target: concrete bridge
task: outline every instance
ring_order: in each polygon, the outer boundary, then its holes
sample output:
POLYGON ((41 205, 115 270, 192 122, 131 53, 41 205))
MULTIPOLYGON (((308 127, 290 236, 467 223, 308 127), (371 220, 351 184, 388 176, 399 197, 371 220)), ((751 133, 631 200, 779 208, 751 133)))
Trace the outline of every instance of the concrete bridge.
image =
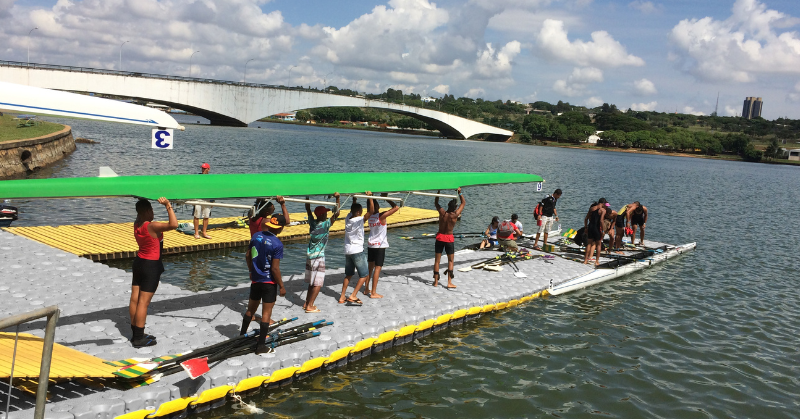
POLYGON ((374 100, 309 91, 299 88, 289 88, 276 86, 215 80, 87 68, 0 61, 0 81, 58 90, 114 95, 155 102, 184 110, 209 119, 212 125, 244 126, 261 118, 283 112, 324 107, 353 107, 381 109, 422 120, 448 138, 465 139, 478 134, 488 135, 490 140, 504 140, 513 135, 512 131, 502 129, 450 114, 429 109, 374 100))

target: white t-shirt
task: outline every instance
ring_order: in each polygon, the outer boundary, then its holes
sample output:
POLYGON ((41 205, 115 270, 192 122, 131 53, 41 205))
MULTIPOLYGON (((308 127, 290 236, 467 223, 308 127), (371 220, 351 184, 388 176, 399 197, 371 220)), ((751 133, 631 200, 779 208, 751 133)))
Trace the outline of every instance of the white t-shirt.
POLYGON ((364 238, 364 221, 363 216, 351 217, 351 214, 348 214, 345 220, 345 254, 349 255, 363 252, 364 238))
POLYGON ((381 222, 378 214, 374 214, 369 218, 368 222, 370 229, 370 233, 368 245, 369 248, 388 248, 389 246, 387 238, 387 224, 381 222))
POLYGON ((520 231, 523 231, 523 226, 521 222, 520 221, 516 221, 515 224, 520 231))

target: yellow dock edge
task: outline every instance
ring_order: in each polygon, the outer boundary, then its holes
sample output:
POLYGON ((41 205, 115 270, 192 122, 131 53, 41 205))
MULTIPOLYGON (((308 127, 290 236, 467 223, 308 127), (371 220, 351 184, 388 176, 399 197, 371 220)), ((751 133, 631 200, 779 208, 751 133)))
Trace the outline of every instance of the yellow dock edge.
MULTIPOLYGON (((390 332, 386 332, 380 336, 366 338, 352 346, 338 349, 326 357, 320 357, 308 360, 300 367, 290 367, 278 370, 269 375, 249 377, 241 381, 234 386, 224 385, 208 389, 194 396, 176 399, 166 402, 154 410, 141 410, 130 412, 116 417, 116 419, 142 419, 178 415, 182 417, 192 413, 197 405, 215 402, 233 395, 238 391, 250 390, 257 388, 267 389, 271 384, 286 383, 305 378, 313 372, 317 372, 330 363, 335 363, 347 360, 349 354, 363 351, 386 342, 389 333, 393 333, 395 338, 403 337, 398 329, 390 332)), ((464 318, 464 312, 468 313, 467 320, 471 320, 468 315, 485 314, 498 311, 499 306, 503 308, 517 307, 538 298, 546 297, 549 293, 546 289, 539 292, 501 303, 473 307, 468 310, 461 310, 432 319, 425 320, 415 325, 408 325, 401 329, 412 330, 430 329, 433 324, 444 325, 454 320, 464 318), (449 315, 450 321, 443 322, 449 315)))
MULTIPOLYGON (((99 261, 135 258, 138 248, 133 235, 133 223, 110 223, 104 224, 70 225, 54 227, 48 226, 16 227, 4 227, 3 230, 94 261, 99 261)), ((220 227, 208 231, 211 239, 195 239, 194 236, 176 231, 169 231, 164 234, 164 255, 246 246, 250 240, 249 227, 220 227)), ((438 211, 411 207, 403 207, 388 220, 388 228, 394 228, 438 222, 438 211)), ((287 226, 279 236, 283 242, 303 241, 308 239, 308 224, 287 226)), ((331 228, 330 236, 339 236, 344 234, 344 217, 342 216, 331 228)), ((209 218, 209 225, 229 224, 242 217, 209 218)), ((307 217, 305 213, 290 214, 291 221, 304 221, 307 217)), ((183 220, 179 222, 191 223, 193 220, 183 220)))

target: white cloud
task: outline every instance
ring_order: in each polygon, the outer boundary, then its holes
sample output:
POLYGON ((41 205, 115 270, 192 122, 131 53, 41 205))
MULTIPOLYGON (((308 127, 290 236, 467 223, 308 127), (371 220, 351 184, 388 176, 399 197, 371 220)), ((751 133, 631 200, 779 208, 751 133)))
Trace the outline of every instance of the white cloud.
POLYGON ((645 103, 635 103, 631 104, 630 109, 634 110, 635 111, 654 111, 658 105, 657 101, 651 101, 653 102, 645 103))
POLYGON ((592 41, 585 42, 581 40, 569 41, 563 22, 549 19, 544 21, 542 28, 537 39, 539 50, 547 57, 553 60, 573 63, 583 66, 615 67, 627 65, 641 66, 645 64, 643 59, 627 53, 626 48, 605 31, 596 31, 591 34, 592 41))
POLYGON ((511 41, 496 52, 490 43, 486 43, 486 49, 478 53, 478 57, 476 69, 479 74, 488 78, 495 78, 509 75, 511 71, 512 59, 521 52, 521 44, 517 41, 511 41))
POLYGON ((592 96, 584 101, 584 105, 588 108, 594 108, 602 105, 604 102, 601 98, 592 96))
POLYGON ((482 97, 485 93, 485 90, 482 88, 472 88, 467 91, 463 96, 465 97, 474 98, 478 98, 482 97))
POLYGON ((799 103, 800 101, 800 82, 798 82, 795 86, 793 92, 789 92, 787 95, 787 100, 790 102, 795 103, 799 103))
POLYGON ((587 92, 588 84, 603 81, 603 73, 600 69, 593 67, 577 68, 577 66, 566 80, 557 80, 553 86, 553 90, 563 95, 571 97, 584 95, 587 92))
POLYGON ((753 81, 758 74, 781 73, 795 75, 800 74, 800 33, 786 31, 779 34, 776 29, 797 24, 798 20, 777 11, 767 9, 765 5, 755 0, 737 0, 732 9, 732 15, 727 19, 722 21, 707 17, 700 19, 685 19, 678 23, 670 32, 670 39, 676 50, 673 56, 683 70, 702 80, 715 81, 726 80, 740 82, 753 81))
POLYGON ((731 116, 737 116, 739 111, 735 108, 729 105, 726 105, 725 107, 725 111, 726 115, 731 116))
POLYGON ((689 106, 685 106, 682 113, 687 114, 695 115, 696 116, 700 116, 705 115, 705 113, 701 111, 695 110, 693 107, 689 106))
POLYGON ((433 88, 434 91, 439 93, 443 95, 448 94, 449 94, 450 88, 450 87, 451 86, 447 85, 440 84, 433 88))
POLYGON ((653 82, 645 78, 638 80, 634 81, 634 87, 637 94, 645 96, 648 95, 653 95, 658 93, 658 92, 653 82))
POLYGON ((635 0, 627 5, 631 8, 639 11, 645 14, 650 14, 657 13, 663 11, 663 5, 654 3, 650 1, 635 0))
POLYGON ((584 24, 580 16, 573 12, 566 10, 543 9, 534 11, 514 8, 509 8, 494 16, 489 21, 488 28, 501 32, 512 33, 530 37, 538 35, 545 20, 555 20, 564 22, 565 26, 576 27, 584 24))

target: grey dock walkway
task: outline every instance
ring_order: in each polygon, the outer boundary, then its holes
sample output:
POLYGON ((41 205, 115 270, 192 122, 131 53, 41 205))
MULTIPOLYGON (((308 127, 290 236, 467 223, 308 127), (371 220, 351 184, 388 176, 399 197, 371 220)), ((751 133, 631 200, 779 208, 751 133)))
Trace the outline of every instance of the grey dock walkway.
MULTIPOLYGON (((75 382, 52 384, 47 417, 56 419, 110 417, 159 406, 168 401, 198 395, 209 389, 264 375, 320 357, 328 357, 337 349, 350 347, 365 339, 462 310, 517 300, 546 289, 550 283, 558 284, 591 271, 591 267, 562 258, 547 261, 540 258, 516 263, 528 278, 517 278, 509 265, 501 273, 478 270, 456 274, 457 289, 432 288, 432 259, 384 268, 379 286, 383 299, 365 299, 362 307, 337 304, 343 278, 343 269, 328 270, 326 284, 316 302, 322 313, 305 314, 302 309, 306 288, 302 273, 285 273, 286 298, 278 298, 273 318, 299 317, 298 323, 325 319, 336 323, 321 330, 322 336, 279 348, 275 354, 260 356, 252 354, 223 361, 202 377, 192 380, 182 373, 164 377, 154 384, 126 391, 90 388, 75 382)), ((110 361, 136 357, 147 358, 178 353, 212 344, 237 335, 248 294, 249 284, 196 293, 161 283, 150 307, 146 331, 158 338, 158 346, 135 350, 129 343, 128 303, 130 291, 130 275, 122 270, 88 260, 22 237, 0 231, 0 318, 55 304, 61 308, 61 314, 56 333, 56 342, 110 361)), ((34 398, 15 389, 12 394, 12 418, 31 417, 34 398)), ((497 253, 462 251, 456 254, 456 269, 490 257, 497 253)), ((25 324, 19 331, 43 336, 44 321, 25 324)), ((0 384, 0 394, 5 393, 6 385, 0 384)), ((4 394, 0 406, 5 411, 4 394)))

